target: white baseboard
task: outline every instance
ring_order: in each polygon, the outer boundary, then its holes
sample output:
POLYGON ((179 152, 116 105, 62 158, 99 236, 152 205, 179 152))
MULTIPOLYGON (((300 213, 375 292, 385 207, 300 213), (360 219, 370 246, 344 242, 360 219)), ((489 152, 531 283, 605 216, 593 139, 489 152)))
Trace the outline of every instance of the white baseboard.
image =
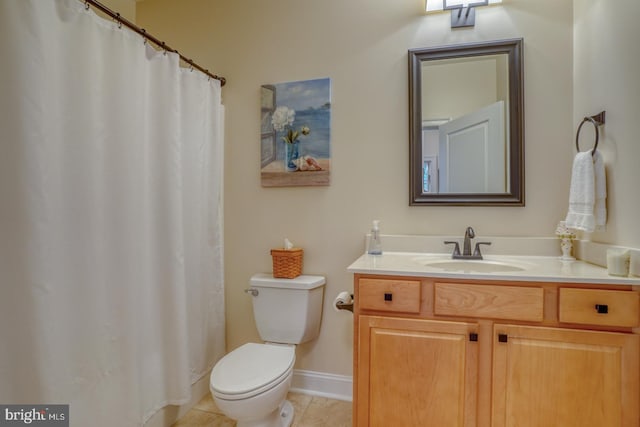
POLYGON ((352 401, 353 381, 351 376, 340 375, 304 370, 294 370, 292 380, 291 391, 311 395, 346 401, 352 401))

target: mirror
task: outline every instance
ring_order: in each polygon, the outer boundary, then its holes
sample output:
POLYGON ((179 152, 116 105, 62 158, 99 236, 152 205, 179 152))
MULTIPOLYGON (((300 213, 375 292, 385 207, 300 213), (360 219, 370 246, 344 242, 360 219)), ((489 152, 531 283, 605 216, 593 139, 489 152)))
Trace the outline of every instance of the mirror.
POLYGON ((410 184, 410 205, 495 205, 524 206, 523 71, 522 38, 498 41, 409 50, 410 184))

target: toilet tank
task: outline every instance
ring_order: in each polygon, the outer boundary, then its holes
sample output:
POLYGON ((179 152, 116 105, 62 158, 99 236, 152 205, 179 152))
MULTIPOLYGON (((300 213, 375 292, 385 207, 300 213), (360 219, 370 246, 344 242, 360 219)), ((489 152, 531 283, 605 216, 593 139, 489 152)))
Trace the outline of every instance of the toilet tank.
POLYGON ((325 278, 321 276, 302 275, 292 279, 275 278, 270 274, 256 274, 250 279, 251 288, 258 291, 252 298, 254 315, 257 328, 262 339, 268 342, 292 344, 300 344, 316 338, 319 333, 321 321, 325 278))

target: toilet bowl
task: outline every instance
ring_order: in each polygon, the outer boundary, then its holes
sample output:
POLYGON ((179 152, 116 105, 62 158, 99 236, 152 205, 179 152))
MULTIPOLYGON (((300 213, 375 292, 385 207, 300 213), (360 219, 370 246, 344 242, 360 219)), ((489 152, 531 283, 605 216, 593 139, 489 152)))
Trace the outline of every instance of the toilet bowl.
POLYGON ((253 310, 259 334, 265 343, 247 343, 230 352, 217 362, 210 375, 210 391, 219 409, 228 417, 237 420, 237 427, 289 427, 293 419, 294 411, 292 404, 285 399, 292 381, 296 345, 315 339, 319 334, 325 278, 320 276, 299 276, 294 279, 275 278, 268 274, 256 274, 251 279, 251 287, 245 291, 253 297, 253 310))
POLYGON ((210 377, 210 390, 219 409, 230 418, 237 420, 237 427, 288 427, 293 417, 293 410, 291 405, 285 398, 290 387, 295 359, 295 346, 289 345, 247 343, 223 357, 215 366, 210 377))

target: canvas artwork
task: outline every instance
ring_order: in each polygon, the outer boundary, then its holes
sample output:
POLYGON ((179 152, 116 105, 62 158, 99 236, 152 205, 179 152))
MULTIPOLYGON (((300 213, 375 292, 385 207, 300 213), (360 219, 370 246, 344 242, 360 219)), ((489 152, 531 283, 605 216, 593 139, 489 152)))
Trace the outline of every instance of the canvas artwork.
POLYGON ((261 178, 262 186, 269 187, 296 186, 325 186, 330 184, 330 129, 331 119, 330 78, 319 79, 265 85, 261 86, 261 178))

